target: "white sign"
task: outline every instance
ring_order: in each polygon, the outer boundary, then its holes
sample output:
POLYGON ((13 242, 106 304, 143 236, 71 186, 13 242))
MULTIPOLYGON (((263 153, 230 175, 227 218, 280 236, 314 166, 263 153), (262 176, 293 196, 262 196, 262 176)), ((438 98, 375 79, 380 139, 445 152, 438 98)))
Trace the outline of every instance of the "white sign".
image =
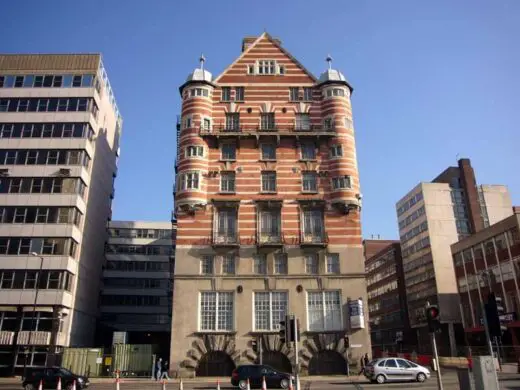
POLYGON ((101 358, 103 357, 100 357, 96 358, 96 363, 98 364, 102 364, 103 359, 101 358))
POLYGON ((350 321, 350 325, 351 329, 364 329, 365 325, 363 307, 363 302, 360 298, 356 300, 352 300, 348 302, 349 315, 350 321))
POLYGON ((362 344, 351 344, 350 347, 353 348, 361 348, 362 346, 362 344))

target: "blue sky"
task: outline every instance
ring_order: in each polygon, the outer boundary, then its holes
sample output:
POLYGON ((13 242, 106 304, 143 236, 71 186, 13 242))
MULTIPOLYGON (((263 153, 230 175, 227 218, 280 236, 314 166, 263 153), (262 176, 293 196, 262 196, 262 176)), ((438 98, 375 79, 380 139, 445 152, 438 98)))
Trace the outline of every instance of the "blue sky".
POLYGON ((169 220, 172 204, 173 167, 175 155, 175 121, 180 109, 178 87, 198 62, 201 51, 207 57, 206 67, 216 75, 240 54, 241 41, 244 36, 261 34, 264 30, 282 39, 283 45, 311 71, 317 75, 326 68, 325 57, 329 52, 334 58, 333 65, 343 71, 354 87, 353 104, 362 192, 364 196, 363 233, 366 238, 378 233, 384 238, 398 238, 394 203, 418 182, 430 180, 447 166, 455 164, 457 156, 471 158, 479 183, 508 185, 515 204, 520 204, 518 129, 520 101, 520 1, 441 0, 433 1, 304 1, 153 1, 110 1, 92 0, 84 4, 68 0, 32 1, 3 1, 0 52, 101 52, 124 119, 122 150, 114 204, 114 219, 169 220))

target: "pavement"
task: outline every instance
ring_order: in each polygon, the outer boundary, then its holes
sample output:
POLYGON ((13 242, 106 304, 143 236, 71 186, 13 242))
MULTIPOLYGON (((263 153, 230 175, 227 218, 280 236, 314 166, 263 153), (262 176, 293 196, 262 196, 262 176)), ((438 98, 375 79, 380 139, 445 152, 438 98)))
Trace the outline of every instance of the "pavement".
MULTIPOLYGON (((437 378, 433 372, 432 378, 423 383, 386 383, 382 385, 368 383, 364 377, 356 376, 347 378, 339 376, 305 377, 301 379, 301 390, 340 390, 401 389, 410 389, 433 390, 438 389, 437 378)), ((120 390, 163 390, 162 383, 145 378, 124 378, 120 384, 120 390)), ((193 378, 183 380, 183 390, 216 390, 217 378, 193 378)), ((500 390, 520 390, 520 374, 499 374, 499 380, 500 390)), ((442 372, 443 390, 460 390, 456 370, 446 370, 442 372)), ((116 388, 113 378, 92 378, 89 390, 115 390, 116 388)), ((22 390, 20 378, 0 378, 0 390, 22 390)), ((179 379, 167 381, 165 386, 166 390, 179 390, 179 379)), ((236 389, 229 385, 229 380, 220 378, 220 390, 227 390, 236 389)))

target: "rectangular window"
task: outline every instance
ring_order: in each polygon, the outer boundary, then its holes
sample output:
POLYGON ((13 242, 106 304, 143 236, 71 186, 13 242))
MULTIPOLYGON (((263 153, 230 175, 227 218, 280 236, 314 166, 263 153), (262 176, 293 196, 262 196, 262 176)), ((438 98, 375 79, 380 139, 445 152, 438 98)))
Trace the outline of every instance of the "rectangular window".
POLYGON ((214 257, 209 255, 207 256, 203 256, 201 260, 201 266, 200 273, 203 275, 212 275, 214 272, 214 257))
POLYGON ((260 243, 279 243, 281 240, 281 210, 277 208, 273 209, 261 210, 259 214, 260 221, 260 227, 259 231, 260 235, 260 243))
POLYGON ((322 331, 343 330, 343 325, 341 319, 341 312, 340 291, 325 291, 323 292, 308 292, 307 301, 309 329, 311 331, 322 331))
POLYGON ((14 223, 24 223, 27 211, 27 208, 23 207, 18 207, 20 208, 15 208, 14 217, 14 223))
POLYGON ((318 274, 319 266, 319 258, 317 254, 310 254, 305 256, 305 265, 306 273, 309 274, 318 274))
POLYGON ((29 107, 29 100, 27 99, 20 99, 19 101, 18 99, 18 104, 17 111, 20 112, 27 112, 29 107))
POLYGON ((276 61, 272 60, 262 60, 258 61, 258 74, 263 75, 274 75, 276 72, 276 61))
POLYGON ((276 160, 276 145, 274 144, 268 143, 266 144, 261 144, 261 159, 264 160, 276 160))
POLYGON ((303 211, 303 238, 304 242, 323 242, 324 236, 324 232, 323 228, 324 224, 323 217, 323 213, 321 209, 307 209, 303 211))
POLYGON ((304 160, 316 160, 316 147, 314 143, 312 142, 303 142, 300 144, 301 152, 301 159, 304 160))
POLYGON ((81 87, 82 83, 82 75, 75 75, 73 76, 72 87, 81 87))
POLYGON ((216 228, 215 241, 218 243, 237 243, 237 208, 221 208, 217 210, 216 221, 216 228))
POLYGON ((303 172, 302 177, 302 191, 305 192, 311 192, 313 193, 318 191, 317 178, 317 173, 315 172, 303 172))
POLYGON ((235 90, 235 101, 244 101, 244 87, 236 87, 235 90))
POLYGON ((202 331, 229 331, 233 330, 234 304, 234 297, 232 292, 202 292, 200 298, 200 327, 202 331))
POLYGON ((262 188, 262 192, 276 192, 276 172, 268 171, 270 172, 262 172, 261 176, 262 188))
POLYGON ((9 289, 13 288, 14 278, 14 272, 12 271, 3 271, 1 274, 0 288, 5 289, 9 289))
POLYGON ((342 145, 337 144, 330 146, 330 157, 333 158, 342 157, 343 155, 342 149, 342 145))
POLYGON ((332 130, 333 128, 333 118, 325 118, 324 123, 324 129, 327 130, 332 130))
POLYGON ((179 189, 182 190, 195 190, 199 189, 199 173, 197 172, 190 172, 181 175, 180 185, 179 189))
POLYGON ((290 87, 290 101, 298 101, 299 99, 299 88, 297 87, 290 87))
POLYGON ((275 274, 286 275, 288 272, 288 267, 287 254, 283 253, 276 253, 274 257, 274 272, 275 274))
POLYGON ((235 172, 222 172, 221 175, 221 182, 220 191, 223 192, 231 192, 231 193, 235 192, 235 172))
POLYGON ((204 153, 204 147, 202 146, 188 146, 186 149, 186 157, 203 157, 204 153))
POLYGON ((226 113, 226 126, 225 130, 228 131, 239 131, 240 129, 240 120, 239 113, 226 113))
POLYGON ((222 101, 230 101, 231 99, 231 88, 229 87, 222 87, 222 101))
POLYGON ((253 256, 253 272, 258 275, 266 275, 267 273, 267 262, 266 255, 264 254, 257 254, 253 256))
POLYGON ((34 289, 36 286, 36 284, 38 276, 38 272, 34 271, 26 271, 25 274, 24 286, 22 287, 25 289, 34 289))
POLYGON ((203 118, 202 125, 203 130, 209 131, 210 129, 211 131, 211 119, 207 118, 203 118))
POLYGON ((296 130, 309 130, 311 129, 310 122, 310 118, 309 114, 305 114, 299 113, 301 114, 296 114, 296 130))
POLYGON ((344 176, 343 176, 332 178, 332 186, 334 190, 341 189, 350 189, 351 187, 351 180, 350 176, 346 175, 344 176))
POLYGON ((0 112, 7 112, 8 110, 9 104, 9 100, 7 99, 0 99, 0 112))
POLYGON ((61 273, 58 271, 49 271, 48 277, 48 281, 47 288, 50 289, 59 289, 60 287, 60 279, 61 273))
POLYGON ((328 253, 326 259, 326 263, 327 273, 334 274, 339 274, 340 272, 339 254, 335 253, 328 253))
POLYGON ((261 116, 261 120, 260 129, 263 130, 274 130, 275 128, 275 114, 273 113, 262 113, 261 116))
POLYGON ((236 160, 236 145, 233 143, 223 143, 221 147, 221 159, 224 160, 228 161, 232 161, 236 160))
POLYGON ((287 314, 288 300, 288 294, 285 292, 254 292, 255 331, 274 331, 279 330, 281 320, 282 322, 287 314))
POLYGON ((312 101, 313 99, 312 95, 313 91, 313 89, 309 87, 304 87, 304 100, 307 101, 312 101))
POLYGON ((234 275, 235 273, 235 255, 233 254, 227 254, 229 255, 224 255, 222 258, 222 274, 227 275, 234 275))
POLYGON ((38 99, 37 107, 37 111, 40 112, 46 112, 47 110, 48 105, 49 101, 48 99, 38 99))

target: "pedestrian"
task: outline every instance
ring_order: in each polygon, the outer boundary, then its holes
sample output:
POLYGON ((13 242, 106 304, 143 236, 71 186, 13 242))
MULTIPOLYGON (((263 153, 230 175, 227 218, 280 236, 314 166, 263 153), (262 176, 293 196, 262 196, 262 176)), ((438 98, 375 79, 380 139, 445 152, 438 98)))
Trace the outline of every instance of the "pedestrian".
POLYGON ((156 381, 158 381, 159 380, 161 376, 162 362, 162 358, 159 358, 156 363, 156 365, 155 370, 156 368, 155 377, 156 381))
POLYGON ((358 374, 359 375, 360 375, 364 374, 365 370, 365 357, 362 356, 360 360, 360 364, 361 368, 358 374))
POLYGON ((168 365, 168 361, 165 361, 162 367, 162 371, 161 378, 162 379, 166 378, 164 379, 170 380, 169 376, 168 375, 168 369, 169 369, 168 365))
POLYGON ((364 365, 365 369, 368 365, 369 361, 368 353, 366 353, 364 359, 364 363, 365 363, 364 365))

